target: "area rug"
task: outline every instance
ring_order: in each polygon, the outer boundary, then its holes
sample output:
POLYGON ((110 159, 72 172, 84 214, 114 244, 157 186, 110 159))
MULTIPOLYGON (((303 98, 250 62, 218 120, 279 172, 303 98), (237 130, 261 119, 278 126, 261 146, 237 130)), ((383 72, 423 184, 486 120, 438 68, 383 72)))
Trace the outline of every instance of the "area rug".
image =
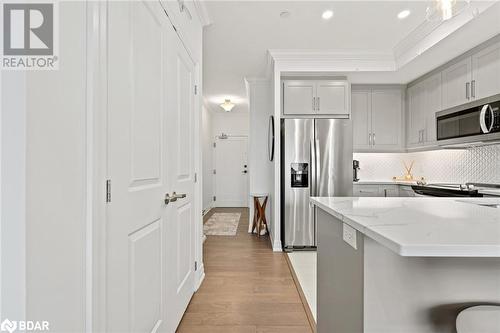
POLYGON ((207 235, 230 236, 234 236, 236 235, 241 213, 214 213, 208 220, 204 225, 204 234, 207 235))

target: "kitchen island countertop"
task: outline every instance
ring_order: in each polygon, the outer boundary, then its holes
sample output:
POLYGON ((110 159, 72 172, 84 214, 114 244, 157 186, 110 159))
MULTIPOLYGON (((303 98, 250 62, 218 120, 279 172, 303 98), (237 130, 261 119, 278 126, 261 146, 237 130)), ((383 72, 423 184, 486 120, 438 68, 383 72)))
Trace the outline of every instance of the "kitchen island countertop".
POLYGON ((313 197, 311 203, 401 256, 416 257, 500 257, 500 198, 439 198, 429 197, 407 198, 379 198, 313 197))

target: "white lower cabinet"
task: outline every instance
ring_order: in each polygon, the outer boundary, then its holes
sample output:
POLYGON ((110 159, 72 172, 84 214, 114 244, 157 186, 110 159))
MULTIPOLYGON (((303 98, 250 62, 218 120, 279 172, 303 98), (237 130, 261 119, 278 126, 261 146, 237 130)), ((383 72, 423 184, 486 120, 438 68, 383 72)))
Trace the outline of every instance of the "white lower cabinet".
POLYGON ((399 191, 399 185, 386 184, 379 185, 381 184, 373 184, 375 185, 367 184, 369 185, 363 184, 353 184, 353 196, 358 197, 396 197, 400 196, 399 191))
POLYGON ((404 150, 404 144, 402 139, 404 126, 402 121, 404 96, 403 91, 400 87, 372 86, 353 86, 351 96, 351 111, 353 122, 353 139, 355 152, 364 152, 368 151, 373 152, 401 151, 404 150))
POLYGON ((353 184, 353 196, 356 197, 414 197, 415 195, 410 185, 386 184, 353 184))

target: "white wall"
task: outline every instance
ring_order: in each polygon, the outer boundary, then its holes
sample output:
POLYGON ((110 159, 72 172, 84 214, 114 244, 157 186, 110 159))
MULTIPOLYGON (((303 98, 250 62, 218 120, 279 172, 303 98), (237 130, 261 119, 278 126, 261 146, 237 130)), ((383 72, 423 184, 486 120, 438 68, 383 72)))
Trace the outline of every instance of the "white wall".
POLYGON ((213 186, 213 147, 212 145, 214 141, 212 131, 212 121, 213 115, 207 108, 203 106, 202 110, 202 171, 203 169, 202 176, 203 180, 202 184, 203 188, 202 192, 203 194, 203 210, 205 211, 211 208, 213 204, 214 187, 213 186))
POLYGON ((249 135, 249 113, 245 112, 213 112, 212 123, 212 140, 218 135, 224 133, 228 135, 249 135))
MULTIPOLYGON (((276 239, 274 231, 275 227, 273 218, 274 176, 274 171, 273 162, 269 161, 268 154, 268 134, 269 118, 274 112, 272 105, 272 86, 270 80, 253 79, 255 80, 247 80, 247 92, 249 101, 250 125, 249 150, 249 189, 250 193, 269 193, 269 198, 266 211, 266 216, 270 233, 272 245, 276 239)), ((250 213, 249 218, 252 219, 253 215, 253 204, 250 200, 250 213)))

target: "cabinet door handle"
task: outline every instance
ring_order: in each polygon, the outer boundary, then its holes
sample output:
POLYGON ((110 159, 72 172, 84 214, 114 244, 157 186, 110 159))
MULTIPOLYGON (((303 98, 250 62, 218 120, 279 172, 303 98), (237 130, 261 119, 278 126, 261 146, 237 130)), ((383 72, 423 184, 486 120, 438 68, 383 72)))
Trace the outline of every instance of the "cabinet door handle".
POLYGON ((317 97, 317 111, 320 111, 320 97, 317 97))
POLYGON ((472 98, 475 98, 476 96, 475 90, 477 89, 475 89, 476 83, 475 85, 476 81, 474 80, 472 80, 471 83, 471 92, 472 98))
POLYGON ((373 134, 373 144, 375 147, 376 143, 376 137, 374 132, 373 134))
POLYGON ((470 82, 467 82, 466 85, 466 99, 469 100, 470 98, 470 82))
POLYGON ((315 109, 315 102, 316 98, 314 96, 312 99, 312 106, 313 112, 315 109))
POLYGON ((371 142, 371 133, 369 133, 369 138, 368 136, 369 142, 369 146, 371 146, 372 142, 371 144, 372 140, 371 142))

